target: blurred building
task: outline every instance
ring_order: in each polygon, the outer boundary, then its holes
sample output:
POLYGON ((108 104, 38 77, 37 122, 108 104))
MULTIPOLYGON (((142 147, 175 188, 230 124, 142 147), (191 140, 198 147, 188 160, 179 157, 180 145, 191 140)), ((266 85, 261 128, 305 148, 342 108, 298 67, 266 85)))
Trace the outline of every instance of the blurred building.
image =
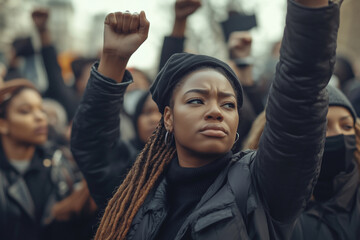
POLYGON ((60 51, 64 51, 72 47, 73 38, 71 29, 71 25, 73 21, 74 11, 72 0, 47 0, 47 5, 50 10, 50 20, 49 25, 52 34, 53 40, 59 52, 60 51))
POLYGON ((347 0, 343 2, 340 18, 341 20, 338 41, 338 53, 347 57, 352 61, 353 61, 357 72, 357 75, 360 76, 360 25, 359 27, 360 21, 360 0, 347 0))
MULTIPOLYGON (((70 28, 74 12, 73 6, 71 0, 29 0, 25 1, 17 0, 0 0, 0 48, 2 52, 6 51, 14 38, 20 36, 34 36, 34 29, 31 17, 32 10, 39 7, 50 8, 50 13, 49 28, 51 29, 56 47, 61 51, 71 47, 72 39, 70 28)), ((38 45, 34 37, 35 45, 38 45)))
POLYGON ((106 16, 106 13, 98 13, 93 16, 91 20, 91 28, 89 29, 88 38, 89 39, 88 44, 86 48, 86 52, 85 55, 90 56, 97 56, 102 48, 103 40, 104 24, 104 20, 106 16))

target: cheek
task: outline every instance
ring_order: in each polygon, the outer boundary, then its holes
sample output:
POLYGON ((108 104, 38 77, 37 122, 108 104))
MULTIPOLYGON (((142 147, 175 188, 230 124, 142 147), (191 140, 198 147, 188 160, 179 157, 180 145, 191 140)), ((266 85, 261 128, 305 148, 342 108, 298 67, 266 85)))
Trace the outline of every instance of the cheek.
POLYGON ((9 126, 9 132, 8 132, 10 136, 16 139, 24 139, 31 138, 29 139, 30 141, 33 136, 34 125, 31 119, 32 118, 21 116, 22 117, 16 116, 11 119, 9 126))
POLYGON ((27 131, 31 130, 33 126, 33 122, 31 117, 30 116, 16 115, 15 115, 11 118, 10 123, 10 127, 15 131, 27 131))
POLYGON ((229 114, 228 118, 229 126, 231 129, 236 131, 238 127, 239 121, 239 117, 238 112, 233 113, 229 114))
POLYGON ((137 124, 137 126, 139 134, 140 134, 145 130, 143 129, 146 122, 144 118, 145 117, 140 116, 138 119, 137 124))

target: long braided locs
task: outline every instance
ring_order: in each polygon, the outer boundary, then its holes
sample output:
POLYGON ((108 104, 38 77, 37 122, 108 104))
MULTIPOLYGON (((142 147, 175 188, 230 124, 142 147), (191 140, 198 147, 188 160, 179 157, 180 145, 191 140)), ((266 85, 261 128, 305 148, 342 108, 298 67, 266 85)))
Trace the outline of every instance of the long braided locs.
POLYGON ((134 218, 149 193, 154 186, 167 165, 175 155, 176 150, 175 146, 165 143, 165 137, 166 131, 163 118, 162 118, 157 127, 142 151, 137 158, 122 184, 120 185, 112 198, 108 203, 96 234, 95 240, 125 239, 134 218))

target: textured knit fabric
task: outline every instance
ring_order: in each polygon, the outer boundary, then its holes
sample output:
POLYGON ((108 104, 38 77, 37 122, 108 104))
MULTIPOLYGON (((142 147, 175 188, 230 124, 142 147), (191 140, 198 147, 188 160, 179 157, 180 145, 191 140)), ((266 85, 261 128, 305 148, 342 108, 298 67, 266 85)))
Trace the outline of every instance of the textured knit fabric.
POLYGON ((201 55, 197 55, 186 53, 178 53, 171 56, 157 76, 155 80, 150 89, 151 94, 152 92, 152 97, 158 106, 160 112, 164 114, 164 108, 169 105, 171 95, 174 88, 181 80, 184 76, 192 71, 201 67, 206 66, 216 68, 221 68, 225 73, 228 80, 232 83, 235 88, 237 96, 238 104, 239 109, 242 105, 242 88, 238 79, 236 75, 230 67, 225 63, 215 58, 209 56, 201 55))
POLYGON ((329 106, 339 106, 344 107, 349 110, 354 120, 354 124, 355 124, 357 116, 355 111, 352 105, 346 96, 338 89, 330 85, 328 85, 327 88, 329 95, 329 106))
POLYGON ((161 240, 174 239, 176 235, 186 218, 196 206, 196 205, 209 187, 215 180, 221 171, 228 163, 230 152, 224 157, 219 159, 205 166, 197 168, 184 168, 180 166, 177 158, 173 159, 166 174, 166 178, 168 182, 167 200, 169 205, 169 211, 156 239, 161 240))

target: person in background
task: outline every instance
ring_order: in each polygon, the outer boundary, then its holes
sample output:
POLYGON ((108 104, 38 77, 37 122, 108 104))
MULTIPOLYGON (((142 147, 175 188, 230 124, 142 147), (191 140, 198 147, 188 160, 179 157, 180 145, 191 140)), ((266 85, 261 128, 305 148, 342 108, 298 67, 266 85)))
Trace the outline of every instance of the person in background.
POLYGON ((87 82, 89 78, 89 73, 94 62, 98 61, 98 59, 96 58, 89 58, 79 57, 71 62, 71 68, 74 75, 74 89, 79 99, 80 100, 84 93, 87 82))
POLYGON ((339 23, 339 4, 322 0, 316 1, 301 0, 288 2, 287 24, 282 44, 280 60, 266 110, 267 123, 257 151, 232 153, 232 148, 237 139, 237 130, 243 93, 238 77, 226 63, 208 56, 180 53, 172 55, 159 73, 150 90, 152 97, 162 114, 159 124, 135 162, 109 202, 106 197, 113 188, 106 188, 109 184, 107 163, 104 155, 116 141, 118 134, 120 103, 127 86, 132 82, 131 75, 126 69, 127 61, 148 36, 149 25, 144 12, 136 14, 118 12, 109 14, 105 20, 103 53, 99 64, 94 64, 82 102, 74 118, 71 149, 89 185, 90 191, 99 205, 107 205, 95 238, 96 239, 289 239, 297 218, 310 198, 320 166, 325 137, 327 105, 327 95, 325 89, 331 76, 335 59, 336 40, 339 23))
POLYGON ((30 81, 22 79, 6 81, 0 88, 0 209, 0 239, 19 240, 26 239, 30 240, 53 239, 78 239, 75 234, 79 231, 75 228, 73 215, 70 209, 55 208, 56 204, 71 195, 76 189, 80 188, 81 177, 59 148, 47 142, 48 128, 47 116, 43 109, 41 96, 30 81), (70 217, 65 221, 59 217, 59 212, 66 212, 70 217))
POLYGON ((360 158, 355 153, 359 154, 360 149, 356 142, 360 142, 360 134, 354 129, 359 128, 360 121, 357 122, 356 113, 352 105, 343 93, 335 87, 329 86, 327 89, 329 93, 329 111, 327 115, 327 127, 324 153, 319 177, 314 189, 312 201, 307 206, 304 213, 300 217, 295 228, 293 235, 292 240, 303 240, 307 239, 322 240, 357 240, 360 236, 360 187, 359 168, 360 158))
POLYGON ((338 82, 338 86, 337 87, 348 97, 349 92, 352 87, 355 76, 351 61, 347 58, 343 56, 337 56, 336 61, 335 67, 333 75, 337 77, 338 82))
MULTIPOLYGON (((321 240, 355 240, 359 238, 360 234, 360 180, 359 176, 360 156, 360 119, 358 119, 353 107, 344 94, 339 89, 329 85, 327 89, 329 93, 329 110, 327 116, 327 127, 324 153, 319 178, 315 186, 312 199, 304 211, 299 218, 293 234, 292 240, 304 240, 308 239, 321 240)), ((250 132, 248 140, 245 145, 246 148, 257 149, 265 126, 265 113, 262 113, 255 122, 250 132)))

